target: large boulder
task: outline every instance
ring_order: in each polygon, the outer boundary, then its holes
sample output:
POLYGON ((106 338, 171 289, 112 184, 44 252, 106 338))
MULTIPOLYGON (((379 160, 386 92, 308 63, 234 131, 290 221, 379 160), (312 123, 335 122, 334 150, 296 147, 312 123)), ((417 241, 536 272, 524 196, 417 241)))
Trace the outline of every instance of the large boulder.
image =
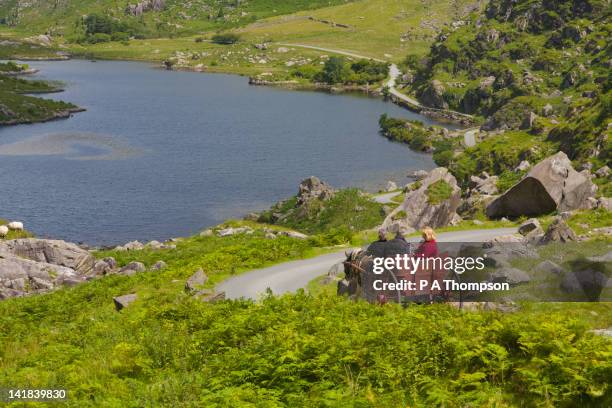
POLYGON ((91 273, 94 267, 95 259, 88 251, 81 248, 75 244, 59 240, 50 240, 30 238, 25 238, 6 241, 0 243, 0 252, 11 254, 15 256, 38 262, 67 267, 74 270, 83 275, 91 273))
POLYGON ((567 211, 589 207, 589 198, 594 196, 596 188, 587 175, 578 172, 572 167, 571 162, 565 153, 560 152, 545 159, 533 167, 529 173, 520 181, 491 203, 486 210, 487 217, 493 218, 541 215, 555 211, 567 211))
POLYGON ((436 228, 448 225, 452 220, 457 218, 456 211, 461 202, 461 190, 458 186, 455 178, 446 168, 440 167, 431 171, 424 179, 420 181, 409 191, 406 194, 404 202, 386 218, 383 227, 388 227, 397 219, 397 215, 402 211, 406 214, 403 220, 403 224, 412 228, 419 229, 425 226, 436 228))

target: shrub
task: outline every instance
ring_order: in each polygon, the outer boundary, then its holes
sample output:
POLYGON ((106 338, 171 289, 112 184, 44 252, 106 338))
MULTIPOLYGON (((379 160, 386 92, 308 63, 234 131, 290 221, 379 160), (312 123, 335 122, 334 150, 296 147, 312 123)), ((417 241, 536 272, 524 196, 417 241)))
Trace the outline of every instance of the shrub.
POLYGON ((111 41, 111 37, 109 34, 101 33, 97 33, 87 37, 87 42, 91 43, 92 44, 102 43, 111 41))
POLYGON ((221 33, 219 34, 215 34, 212 38, 212 42, 217 44, 228 45, 237 43, 239 41, 240 37, 238 34, 234 33, 221 33))

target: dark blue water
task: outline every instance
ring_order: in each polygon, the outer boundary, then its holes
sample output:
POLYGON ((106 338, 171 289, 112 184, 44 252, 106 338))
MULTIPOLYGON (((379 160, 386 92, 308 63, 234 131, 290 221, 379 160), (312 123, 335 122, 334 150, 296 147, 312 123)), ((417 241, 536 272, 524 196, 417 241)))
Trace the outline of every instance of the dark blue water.
POLYGON ((134 239, 149 240, 188 235, 224 220, 268 207, 271 203, 296 193, 298 183, 307 176, 316 175, 336 187, 358 186, 370 189, 381 188, 389 178, 405 184, 408 171, 433 166, 430 156, 413 152, 378 135, 377 119, 381 113, 410 118, 423 118, 378 99, 310 92, 296 92, 264 87, 248 86, 246 78, 226 75, 161 71, 142 63, 68 61, 29 63, 42 71, 37 77, 63 81, 67 91, 45 97, 70 101, 88 110, 67 120, 0 128, 0 217, 21 220, 38 235, 97 244, 119 243, 134 239))

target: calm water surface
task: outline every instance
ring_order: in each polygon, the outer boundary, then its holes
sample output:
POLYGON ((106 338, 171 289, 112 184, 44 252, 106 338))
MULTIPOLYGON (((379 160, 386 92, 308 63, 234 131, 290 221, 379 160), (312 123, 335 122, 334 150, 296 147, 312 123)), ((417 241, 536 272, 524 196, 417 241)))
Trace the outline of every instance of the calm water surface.
POLYGON ((369 189, 381 188, 389 178, 405 184, 409 170, 434 167, 430 156, 413 152, 378 135, 378 118, 381 113, 428 121, 424 118, 378 99, 310 92, 296 92, 264 87, 249 86, 246 78, 227 75, 161 71, 141 63, 76 61, 36 62, 29 65, 42 71, 36 77, 64 82, 66 92, 43 96, 70 101, 88 110, 67 120, 0 128, 0 217, 22 220, 38 235, 94 244, 115 244, 134 239, 149 240, 188 235, 229 218, 265 208, 276 201, 296 193, 298 183, 307 176, 316 175, 336 187, 357 186, 369 189))

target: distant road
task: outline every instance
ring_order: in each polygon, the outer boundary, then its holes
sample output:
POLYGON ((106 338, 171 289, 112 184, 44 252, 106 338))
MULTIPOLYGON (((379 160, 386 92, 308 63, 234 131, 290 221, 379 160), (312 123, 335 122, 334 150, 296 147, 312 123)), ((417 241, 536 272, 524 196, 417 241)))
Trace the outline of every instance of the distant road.
POLYGON ((393 203, 393 198, 401 194, 403 192, 399 191, 395 191, 389 193, 379 194, 372 197, 372 200, 378 203, 382 204, 386 204, 393 203))
MULTIPOLYGON (((233 277, 217 285, 217 291, 224 291, 229 299, 245 298, 256 299, 269 288, 277 295, 290 292, 294 292, 300 288, 304 288, 311 281, 319 276, 326 274, 331 266, 345 259, 344 249, 333 253, 323 255, 308 259, 288 262, 275 265, 265 268, 255 270, 233 277)), ((517 228, 501 228, 497 229, 472 230, 441 233, 437 236, 439 242, 476 242, 485 241, 501 235, 516 233, 517 228)), ((415 242, 420 239, 416 237, 409 240, 415 242)))

